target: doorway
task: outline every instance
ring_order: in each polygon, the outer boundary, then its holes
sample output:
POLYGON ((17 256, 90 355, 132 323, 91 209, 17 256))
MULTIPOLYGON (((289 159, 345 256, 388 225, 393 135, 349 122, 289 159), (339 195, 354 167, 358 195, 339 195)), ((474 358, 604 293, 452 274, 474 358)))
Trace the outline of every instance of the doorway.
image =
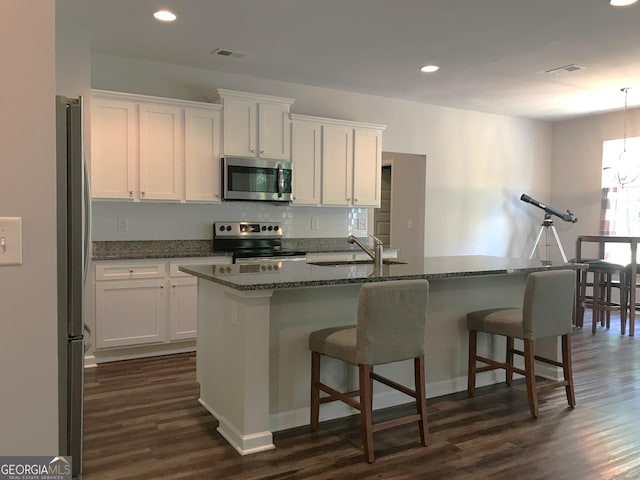
POLYGON ((373 211, 373 233, 380 238, 385 246, 399 249, 398 256, 402 258, 423 258, 425 250, 426 177, 426 155, 422 155, 393 152, 382 152, 381 191, 381 206, 373 211))

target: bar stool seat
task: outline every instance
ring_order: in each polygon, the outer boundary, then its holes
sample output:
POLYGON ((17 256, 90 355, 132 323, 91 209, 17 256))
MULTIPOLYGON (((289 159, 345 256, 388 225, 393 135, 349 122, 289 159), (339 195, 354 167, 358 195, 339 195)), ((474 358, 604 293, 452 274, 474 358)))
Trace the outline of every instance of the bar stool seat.
POLYGON ((572 316, 576 276, 574 270, 557 270, 530 273, 526 279, 525 290, 522 307, 514 308, 495 308, 467 313, 467 325, 469 332, 469 349, 468 392, 471 397, 475 390, 476 373, 503 368, 506 372, 506 382, 510 387, 514 372, 525 376, 531 417, 538 418, 538 393, 553 388, 564 386, 569 406, 575 406, 575 397, 572 372, 570 335, 572 328, 572 316), (500 362, 477 354, 477 332, 506 336, 507 343, 505 362, 500 362), (561 336, 562 352, 562 362, 535 354, 535 339, 561 336), (543 387, 537 385, 535 375, 535 360, 562 368, 564 377, 563 381, 548 383, 543 387), (514 366, 514 353, 524 356, 524 370, 514 366), (523 340, 524 351, 516 350, 514 346, 514 338, 523 340), (487 365, 477 368, 477 361, 487 365))
POLYGON ((311 427, 314 431, 318 428, 320 404, 336 401, 341 401, 360 411, 365 461, 371 463, 375 461, 373 439, 374 432, 417 421, 421 445, 426 446, 428 439, 424 364, 425 344, 425 327, 429 290, 429 283, 425 280, 399 280, 376 283, 364 283, 360 289, 357 313, 357 325, 353 326, 327 328, 310 333, 309 348, 312 354, 311 381, 311 427), (374 379, 415 399, 417 413, 381 422, 372 423, 373 383, 374 379), (359 389, 348 392, 340 392, 320 381, 320 360, 323 355, 341 360, 358 367, 359 377, 359 389), (414 359, 415 391, 373 372, 373 366, 409 359, 414 359), (321 398, 320 391, 328 395, 321 398))

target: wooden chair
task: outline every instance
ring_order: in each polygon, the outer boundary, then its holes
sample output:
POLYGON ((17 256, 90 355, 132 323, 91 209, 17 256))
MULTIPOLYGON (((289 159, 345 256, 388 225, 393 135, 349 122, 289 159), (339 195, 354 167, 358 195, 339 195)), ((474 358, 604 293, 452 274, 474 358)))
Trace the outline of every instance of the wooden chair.
POLYGON ((506 369, 506 385, 511 385, 514 372, 525 376, 531 417, 538 418, 538 393, 564 385, 569 406, 575 407, 575 398, 571 360, 571 347, 572 315, 576 277, 574 270, 556 270, 530 273, 527 278, 522 308, 500 308, 471 312, 467 314, 467 325, 469 332, 469 351, 468 392, 471 397, 474 393, 476 373, 497 369, 506 369), (507 341, 506 362, 501 362, 478 355, 476 349, 478 331, 505 336, 507 341), (562 362, 535 355, 535 339, 561 336, 562 352, 562 362), (564 380, 538 386, 535 377, 535 360, 563 368, 564 380), (513 366, 514 353, 524 356, 525 370, 513 366), (517 350, 513 347, 515 337, 524 341, 524 351, 517 350), (482 362, 487 366, 477 367, 475 362, 482 362))
POLYGON ((429 290, 429 283, 425 280, 408 280, 363 284, 360 290, 356 326, 330 328, 312 332, 309 337, 309 347, 312 353, 311 380, 311 427, 314 431, 318 428, 320 404, 339 400, 360 411, 364 453, 366 461, 370 463, 375 461, 373 441, 373 432, 413 422, 418 423, 421 444, 426 447, 428 439, 424 364, 425 344, 425 327, 429 290), (372 423, 373 379, 414 398, 416 403, 416 413, 387 421, 372 423), (359 390, 342 393, 320 382, 320 362, 322 354, 357 366, 359 373, 359 390), (373 372, 374 366, 413 358, 414 366, 415 391, 373 372), (320 398, 321 391, 329 395, 320 398))
POLYGON ((582 327, 585 309, 590 307, 592 311, 592 333, 596 333, 598 323, 603 327, 610 328, 611 312, 618 311, 620 315, 621 334, 625 332, 628 307, 629 274, 628 267, 603 260, 596 260, 585 260, 580 263, 588 264, 587 268, 577 272, 576 301, 576 326, 582 327), (618 301, 614 300, 613 289, 619 289, 618 301), (589 288, 591 288, 591 295, 587 294, 589 288))

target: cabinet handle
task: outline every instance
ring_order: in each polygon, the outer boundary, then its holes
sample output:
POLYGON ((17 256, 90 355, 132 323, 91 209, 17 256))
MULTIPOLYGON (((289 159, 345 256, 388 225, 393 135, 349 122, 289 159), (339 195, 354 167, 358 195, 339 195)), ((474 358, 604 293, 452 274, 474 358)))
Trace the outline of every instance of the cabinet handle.
POLYGON ((145 191, 141 191, 141 196, 144 197, 145 195, 145 191))
POLYGON ((134 269, 130 269, 129 271, 130 273, 134 273, 134 269))
POLYGON ((264 154, 264 150, 260 150, 260 153, 263 154, 264 154))
POLYGON ((176 288, 176 287, 175 283, 173 286, 172 284, 172 288, 176 288))
POLYGON ((251 153, 255 153, 255 149, 251 149, 251 151, 250 149, 251 153))
POLYGON ((160 289, 163 289, 164 287, 164 285, 160 285, 160 289))
POLYGON ((129 191, 129 196, 132 197, 133 197, 133 193, 135 193, 133 191, 129 191))
POLYGON ((354 198, 354 202, 358 202, 358 199, 356 198, 354 198))

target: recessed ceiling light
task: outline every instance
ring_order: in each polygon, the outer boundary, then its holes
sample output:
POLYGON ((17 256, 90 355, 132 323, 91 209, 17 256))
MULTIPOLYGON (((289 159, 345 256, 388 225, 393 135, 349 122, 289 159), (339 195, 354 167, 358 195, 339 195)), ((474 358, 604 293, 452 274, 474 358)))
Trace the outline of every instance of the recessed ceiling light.
POLYGON ((610 0, 609 2, 611 6, 617 7, 624 6, 633 5, 631 4, 637 3, 638 0, 610 0))
POLYGON ((163 22, 171 22, 175 21, 177 17, 173 12, 166 10, 161 10, 157 11, 153 14, 156 19, 163 22))
POLYGON ((424 73, 432 73, 438 71, 440 67, 436 65, 425 65, 420 68, 420 70, 424 73))

